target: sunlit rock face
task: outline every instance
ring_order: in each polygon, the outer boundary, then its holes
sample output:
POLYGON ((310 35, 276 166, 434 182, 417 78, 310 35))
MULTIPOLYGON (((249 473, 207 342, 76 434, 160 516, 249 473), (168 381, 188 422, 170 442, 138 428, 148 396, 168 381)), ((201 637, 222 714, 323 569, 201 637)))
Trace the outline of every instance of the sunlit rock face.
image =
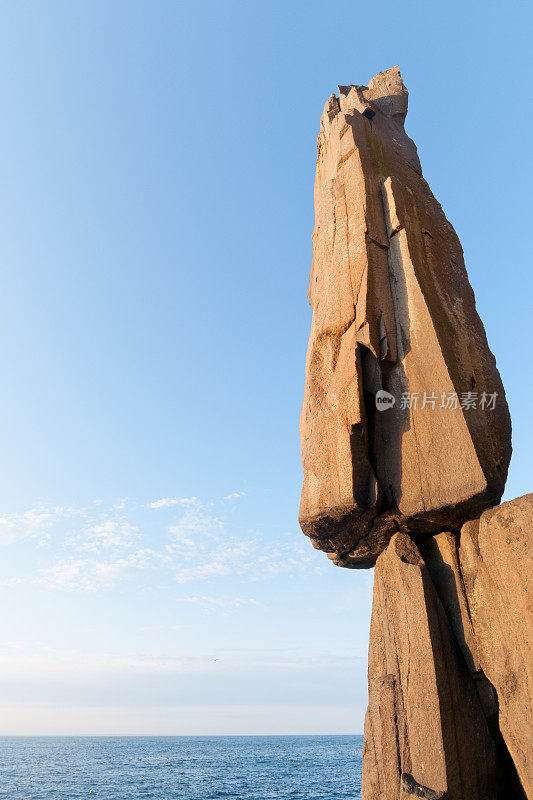
POLYGON ((479 519, 466 523, 461 530, 459 552, 460 579, 456 595, 464 594, 469 611, 472 626, 473 654, 482 672, 494 688, 497 695, 496 711, 494 715, 527 797, 533 799, 533 495, 529 494, 484 512, 479 519))
POLYGON ((305 392, 300 426, 304 475, 299 521, 304 532, 340 566, 371 567, 395 531, 432 533, 445 529, 458 530, 462 524, 501 500, 511 452, 510 419, 501 380, 482 325, 466 273, 460 241, 422 175, 416 147, 404 130, 408 94, 397 67, 377 75, 367 86, 339 87, 339 96, 330 96, 321 119, 315 186, 315 223, 309 293, 313 316, 307 356, 305 392))
POLYGON ((496 749, 473 679, 462 657, 425 563, 409 534, 396 533, 376 563, 369 657, 369 705, 365 722, 362 797, 366 800, 400 800, 410 797, 449 800, 496 800, 498 793, 496 749))
POLYGON ((449 531, 434 535, 395 534, 376 562, 368 670, 369 702, 365 723, 362 793, 363 800, 404 800, 411 797, 447 800, 522 800, 533 797, 533 500, 530 494, 485 511, 479 518, 465 523, 459 533, 449 531))
POLYGON ((313 315, 307 358, 305 394, 300 424, 304 478, 300 511, 301 528, 337 565, 376 568, 369 653, 369 702, 365 725, 362 800, 521 800, 533 797, 533 494, 498 506, 504 488, 511 451, 511 425, 503 387, 475 305, 458 238, 422 176, 416 148, 403 129, 408 96, 398 69, 394 68, 374 77, 367 87, 343 87, 327 103, 321 120, 315 188, 315 224, 309 294, 313 315))

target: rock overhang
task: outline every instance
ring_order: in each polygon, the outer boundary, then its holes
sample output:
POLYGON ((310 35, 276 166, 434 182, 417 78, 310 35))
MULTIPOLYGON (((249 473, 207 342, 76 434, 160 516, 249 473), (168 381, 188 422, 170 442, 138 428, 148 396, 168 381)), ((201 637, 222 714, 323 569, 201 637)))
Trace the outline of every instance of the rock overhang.
POLYGON ((313 316, 306 368, 306 385, 301 420, 302 456, 305 475, 299 519, 304 533, 339 566, 370 567, 395 531, 435 533, 444 527, 456 528, 500 500, 510 456, 510 422, 504 391, 469 285, 459 239, 422 176, 416 147, 403 128, 409 97, 397 66, 374 77, 367 86, 343 86, 327 100, 321 120, 315 186, 315 223, 309 293, 313 316), (395 398, 388 410, 378 410, 374 402, 378 391, 395 398), (496 396, 496 405, 488 410, 486 398, 496 396), (471 403, 474 394, 485 407, 471 403))

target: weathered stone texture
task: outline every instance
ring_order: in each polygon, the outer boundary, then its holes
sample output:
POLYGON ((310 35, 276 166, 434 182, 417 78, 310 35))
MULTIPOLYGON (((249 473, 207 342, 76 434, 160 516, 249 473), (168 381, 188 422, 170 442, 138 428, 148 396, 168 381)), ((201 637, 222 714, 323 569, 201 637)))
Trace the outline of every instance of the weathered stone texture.
POLYGON ((366 800, 397 800, 414 797, 454 800, 489 800, 496 797, 495 750, 474 684, 453 637, 444 611, 424 562, 411 538, 406 534, 395 534, 376 564, 369 656, 369 706, 365 723, 362 797, 366 800))
POLYGON ((461 530, 459 553, 461 571, 472 624, 475 647, 475 658, 484 674, 496 690, 499 704, 499 727, 528 798, 533 798, 533 494, 529 494, 487 511, 477 520, 466 523, 461 530))
MULTIPOLYGON (((400 666, 405 654, 420 660, 410 666, 409 673, 424 674, 436 664, 433 695, 427 688, 431 683, 410 683, 410 702, 420 716, 409 724, 414 731, 425 722, 433 741, 440 742, 432 725, 445 726, 452 718, 462 727, 465 721, 453 715, 436 716, 436 696, 443 710, 442 695, 457 674, 469 693, 477 693, 478 706, 459 704, 471 723, 481 709, 497 756, 490 769, 490 796, 503 800, 533 796, 533 495, 527 495, 484 512, 480 518, 466 523, 459 534, 445 532, 435 536, 417 536, 417 545, 403 533, 395 535, 376 565, 369 662, 369 708, 365 725, 364 772, 364 798, 393 800, 402 796, 397 786, 399 771, 394 735, 401 743, 407 714, 398 714, 398 707, 405 708, 405 698, 397 700, 398 677, 383 659, 385 632, 389 627, 395 632, 388 638, 400 666), (434 648, 446 628, 455 666, 438 670, 438 651, 434 648), (418 563, 424 591, 407 593, 404 574, 407 563, 418 563)), ((466 763, 475 763, 475 756, 462 739, 459 746, 466 763)), ((412 761, 419 769, 423 752, 419 749, 412 761)), ((425 783, 434 791, 442 791, 442 785, 425 783)), ((442 758, 439 746, 432 751, 435 758, 442 758)))
POLYGON ((339 97, 331 96, 322 115, 316 172, 314 250, 308 291, 313 315, 307 358, 305 394, 300 424, 304 473, 300 518, 303 531, 338 564, 345 566, 371 566, 396 530, 436 532, 449 527, 455 528, 501 499, 510 455, 510 421, 503 389, 468 282, 460 242, 422 176, 415 145, 402 128, 407 108, 407 93, 397 67, 375 76, 367 87, 339 87, 339 97), (474 391, 480 397, 497 393, 495 409, 441 407, 442 398, 474 391), (376 411, 374 397, 380 389, 394 394, 397 403, 388 411, 376 411), (401 408, 402 393, 418 393, 417 408, 401 408), (422 405, 424 392, 436 399, 422 405))
POLYGON ((439 535, 419 537, 418 545, 432 579, 466 663, 472 674, 478 674, 481 668, 479 662, 468 602, 464 590, 459 559, 459 536, 451 532, 444 532, 439 535))
POLYGON ((533 494, 485 511, 501 500, 511 453, 510 418, 500 377, 476 309, 458 238, 422 175, 416 147, 403 128, 408 95, 397 67, 373 77, 368 86, 344 86, 326 102, 318 138, 313 253, 308 294, 313 313, 306 365, 306 384, 300 425, 304 479, 300 509, 301 529, 339 566, 376 567, 369 656, 369 704, 365 722, 362 793, 364 800, 515 800, 533 795, 533 494), (385 396, 396 401, 380 411, 375 399, 385 396))

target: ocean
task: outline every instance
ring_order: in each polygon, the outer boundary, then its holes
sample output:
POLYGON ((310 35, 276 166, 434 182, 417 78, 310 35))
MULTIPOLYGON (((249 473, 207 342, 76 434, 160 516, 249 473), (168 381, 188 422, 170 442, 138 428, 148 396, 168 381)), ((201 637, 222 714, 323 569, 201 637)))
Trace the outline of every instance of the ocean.
POLYGON ((230 736, 224 737, 0 737, 0 799, 7 800, 75 800, 81 798, 116 800, 169 800, 176 798, 183 800, 266 800, 271 797, 286 800, 349 800, 361 797, 360 790, 363 736, 230 736))

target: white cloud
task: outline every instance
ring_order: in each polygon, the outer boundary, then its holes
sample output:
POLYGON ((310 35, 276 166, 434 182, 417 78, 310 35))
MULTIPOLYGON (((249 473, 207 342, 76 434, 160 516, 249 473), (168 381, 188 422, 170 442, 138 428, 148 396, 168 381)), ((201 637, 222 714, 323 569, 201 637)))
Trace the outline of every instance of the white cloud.
POLYGON ((78 589, 91 592, 112 587, 119 581, 136 573, 158 566, 165 557, 160 553, 149 548, 144 548, 129 553, 113 560, 94 560, 87 558, 70 558, 42 571, 34 582, 49 588, 74 590, 78 589))
POLYGON ((153 656, 141 654, 98 652, 89 652, 76 649, 59 649, 42 644, 36 644, 32 647, 20 642, 9 642, 0 646, 0 678, 4 680, 12 678, 21 679, 30 677, 39 680, 48 678, 79 681, 87 678, 94 679, 101 675, 119 674, 123 673, 152 674, 191 672, 207 659, 190 656, 180 657, 161 655, 153 656))
POLYGON ((175 506, 180 505, 194 505, 197 501, 197 497, 191 497, 189 498, 162 498, 148 503, 146 507, 153 509, 157 509, 175 506))
POLYGON ((223 501, 228 501, 238 499, 245 496, 247 494, 246 493, 242 491, 238 491, 227 495, 223 497, 223 501))
POLYGON ((223 514, 218 514, 215 502, 204 503, 192 498, 163 498, 148 505, 154 508, 173 507, 175 519, 169 524, 167 517, 161 525, 159 516, 148 514, 146 506, 124 499, 107 509, 91 503, 88 508, 56 508, 40 506, 19 514, 0 516, 0 541, 15 546, 20 542, 35 540, 33 552, 25 561, 26 573, 20 580, 59 590, 103 591, 129 580, 139 581, 141 574, 157 569, 162 579, 172 580, 179 584, 222 580, 245 576, 249 582, 256 582, 263 577, 298 572, 311 568, 316 569, 312 553, 297 543, 275 547, 259 533, 245 538, 237 532, 229 530, 223 514))
POLYGON ((3 516, 0 520, 0 544, 4 545, 9 544, 14 540, 14 532, 12 523, 10 519, 3 516))
POLYGON ((123 510, 126 506, 127 502, 128 504, 129 498, 127 497, 120 499, 119 502, 111 507, 111 511, 118 510, 123 510))
POLYGON ((71 560, 60 563, 50 568, 43 570, 40 578, 37 578, 35 582, 45 586, 72 589, 85 582, 88 565, 87 559, 71 559, 71 560))
POLYGON ((175 564, 174 575, 178 583, 184 583, 194 580, 200 580, 231 575, 240 575, 249 570, 251 563, 250 559, 253 551, 253 542, 241 541, 243 542, 229 542, 217 544, 201 557, 197 559, 193 565, 187 566, 180 564, 175 564))
POLYGON ((32 538, 37 540, 43 539, 45 543, 50 540, 50 534, 46 532, 61 519, 83 511, 81 508, 77 513, 75 509, 58 507, 50 509, 42 507, 35 507, 21 513, 6 514, 0 517, 0 546, 14 544, 32 538))
POLYGON ((97 553, 107 550, 112 550, 125 549, 134 545, 139 538, 139 528, 127 522, 122 522, 110 519, 107 519, 102 522, 89 526, 77 536, 70 539, 68 543, 76 545, 79 549, 97 553))
POLYGON ((182 602, 198 606, 207 613, 220 612, 224 615, 227 616, 231 610, 236 610, 244 607, 251 606, 265 608, 264 604, 252 598, 230 597, 206 595, 198 596, 194 595, 183 598, 182 602))
POLYGON ((186 509, 182 515, 178 522, 168 527, 168 531, 175 543, 185 543, 203 550, 209 541, 217 538, 223 530, 223 520, 219 517, 211 513, 211 504, 201 504, 196 502, 194 506, 186 509))

